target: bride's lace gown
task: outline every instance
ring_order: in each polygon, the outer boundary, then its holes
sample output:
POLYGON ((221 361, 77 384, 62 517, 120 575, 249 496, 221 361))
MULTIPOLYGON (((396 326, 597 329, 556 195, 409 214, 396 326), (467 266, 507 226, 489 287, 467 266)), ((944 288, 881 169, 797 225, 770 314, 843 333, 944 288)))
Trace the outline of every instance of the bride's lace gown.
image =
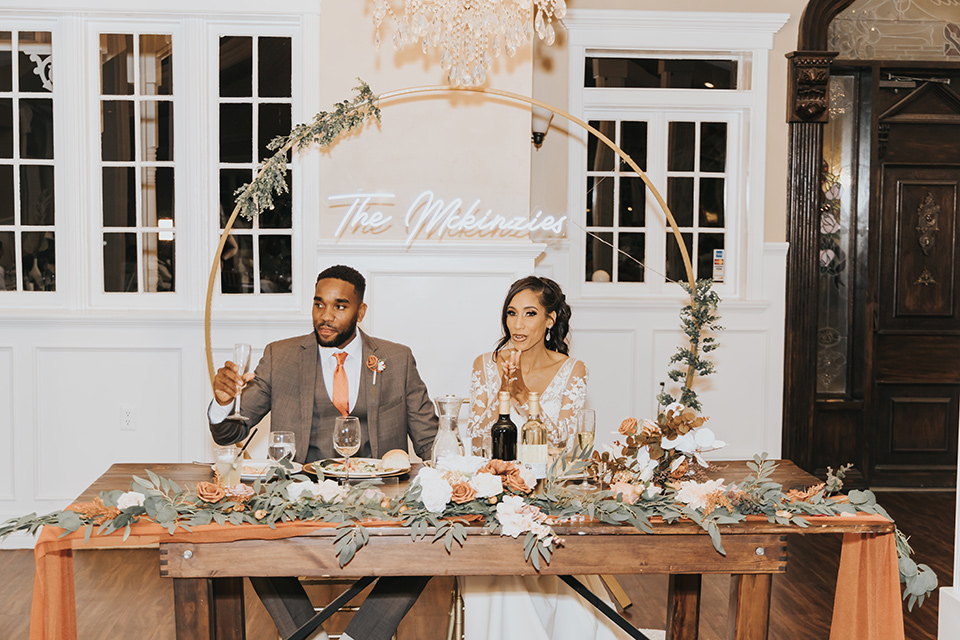
MULTIPOLYGON (((610 640, 629 637, 555 576, 469 576, 459 578, 465 606, 465 640, 505 639, 510 640, 610 640)), ((582 361, 569 358, 562 365, 540 397, 541 417, 549 431, 563 426, 568 434, 575 432, 577 413, 583 408, 589 373, 582 361)), ((471 385, 471 414, 468 433, 475 438, 482 438, 498 417, 497 395, 500 387, 500 373, 491 353, 487 353, 475 360, 471 385)), ((606 600, 606 592, 598 576, 577 576, 592 591, 606 600)), ((512 418, 519 428, 526 420, 528 406, 512 403, 512 418)))

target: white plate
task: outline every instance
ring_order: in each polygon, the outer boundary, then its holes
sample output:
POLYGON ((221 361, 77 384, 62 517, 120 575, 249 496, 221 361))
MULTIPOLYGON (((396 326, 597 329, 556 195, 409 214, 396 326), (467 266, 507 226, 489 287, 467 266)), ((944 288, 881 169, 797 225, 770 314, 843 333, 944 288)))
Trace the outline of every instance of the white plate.
MULTIPOLYGON (((342 469, 327 469, 323 465, 331 463, 340 463, 342 468, 342 458, 334 458, 315 461, 306 464, 305 469, 308 473, 312 473, 318 475, 314 469, 316 467, 326 476, 334 478, 343 478, 347 476, 342 469)), ((397 469, 390 469, 379 471, 350 471, 349 478, 354 479, 362 479, 381 478, 399 476, 409 472, 410 466, 397 469)), ((351 463, 357 461, 369 464, 375 466, 382 461, 378 459, 368 458, 351 458, 351 463)))
MULTIPOLYGON (((241 480, 251 482, 256 480, 257 478, 265 476, 267 470, 276 464, 273 460, 257 460, 251 459, 242 461, 242 465, 241 480)), ((299 473, 302 469, 302 465, 296 462, 292 462, 292 469, 289 473, 299 473)), ((210 468, 216 469, 215 465, 210 468)))

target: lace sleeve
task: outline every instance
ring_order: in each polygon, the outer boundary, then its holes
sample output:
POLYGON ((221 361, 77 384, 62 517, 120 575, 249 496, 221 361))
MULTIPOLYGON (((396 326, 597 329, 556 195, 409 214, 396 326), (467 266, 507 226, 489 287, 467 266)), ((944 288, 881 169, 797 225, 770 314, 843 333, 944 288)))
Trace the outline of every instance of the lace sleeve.
POLYGON ((586 396, 589 373, 585 365, 582 361, 577 360, 566 386, 561 396, 561 406, 557 421, 558 427, 564 430, 568 438, 576 431, 578 413, 584 406, 586 396))
POLYGON ((484 433, 488 430, 495 420, 497 407, 494 398, 495 389, 490 389, 486 383, 484 355, 480 355, 474 361, 471 379, 471 391, 470 396, 471 404, 470 417, 468 425, 468 431, 471 437, 482 438, 484 433))

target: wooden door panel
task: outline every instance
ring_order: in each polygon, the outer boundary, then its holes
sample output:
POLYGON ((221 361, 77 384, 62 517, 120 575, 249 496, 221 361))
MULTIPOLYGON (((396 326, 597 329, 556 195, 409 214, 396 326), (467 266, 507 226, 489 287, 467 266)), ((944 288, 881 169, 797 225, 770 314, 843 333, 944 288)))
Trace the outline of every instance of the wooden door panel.
POLYGON ((878 330, 910 331, 960 331, 960 296, 953 294, 959 267, 956 254, 956 213, 960 180, 960 169, 953 167, 933 167, 902 165, 886 165, 882 171, 880 280, 878 292, 878 330))
MULTIPOLYGON (((938 485, 949 479, 945 476, 955 472, 958 420, 960 409, 960 385, 891 384, 879 383, 876 387, 878 418, 874 457, 874 471, 895 480, 905 473, 925 478, 923 484, 938 485)), ((875 475, 874 479, 883 481, 875 475)))
POLYGON ((877 382, 960 383, 960 336, 952 335, 925 335, 882 334, 877 337, 874 377, 877 382))

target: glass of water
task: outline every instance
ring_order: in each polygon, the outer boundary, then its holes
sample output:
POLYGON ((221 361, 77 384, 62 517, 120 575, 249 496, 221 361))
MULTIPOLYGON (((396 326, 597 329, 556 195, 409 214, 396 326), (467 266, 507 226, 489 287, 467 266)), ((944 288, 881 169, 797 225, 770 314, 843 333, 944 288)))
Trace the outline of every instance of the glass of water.
POLYGON ((268 451, 268 457, 277 463, 284 458, 292 462, 294 456, 296 452, 295 437, 293 431, 273 431, 269 434, 268 451))

